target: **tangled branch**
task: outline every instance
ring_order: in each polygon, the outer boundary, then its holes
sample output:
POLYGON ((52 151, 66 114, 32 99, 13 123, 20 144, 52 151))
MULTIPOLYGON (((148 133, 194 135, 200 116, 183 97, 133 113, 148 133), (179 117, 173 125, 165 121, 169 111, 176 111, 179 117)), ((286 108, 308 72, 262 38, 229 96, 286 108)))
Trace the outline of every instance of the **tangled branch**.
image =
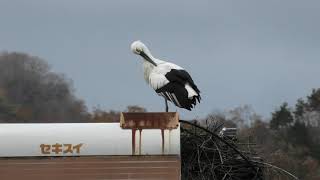
POLYGON ((249 142, 238 142, 236 135, 236 128, 222 128, 223 124, 207 124, 207 129, 195 123, 183 120, 179 120, 182 124, 181 129, 181 139, 182 179, 199 180, 215 179, 219 180, 221 179, 225 180, 230 179, 259 179, 263 180, 267 178, 266 174, 280 172, 280 174, 288 179, 298 179, 297 177, 285 170, 265 162, 255 153, 253 146, 256 144, 249 142))

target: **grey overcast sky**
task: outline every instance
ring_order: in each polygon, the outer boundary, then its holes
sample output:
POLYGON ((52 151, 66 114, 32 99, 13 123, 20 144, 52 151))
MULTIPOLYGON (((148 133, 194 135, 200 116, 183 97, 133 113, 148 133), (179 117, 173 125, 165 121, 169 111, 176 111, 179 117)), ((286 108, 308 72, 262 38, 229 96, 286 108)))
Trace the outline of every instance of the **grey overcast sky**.
MULTIPOLYGON (((214 110, 224 110, 246 104, 250 105, 260 114, 266 117, 285 100, 292 106, 297 99, 310 93, 312 88, 320 88, 320 0, 267 0, 263 1, 251 0, 163 0, 159 1, 141 0, 0 0, 0 51, 18 51, 41 57, 49 62, 55 72, 63 73, 73 81, 77 96, 85 101, 89 109, 97 105, 105 109, 123 110, 128 105, 138 105, 146 107, 150 111, 164 111, 164 102, 144 81, 140 59, 129 50, 131 42, 138 39, 148 45, 154 56, 176 63, 188 70, 202 92, 203 102, 192 112, 178 109, 182 116, 190 118, 202 117, 214 110)), ((171 110, 178 110, 171 105, 171 110)))

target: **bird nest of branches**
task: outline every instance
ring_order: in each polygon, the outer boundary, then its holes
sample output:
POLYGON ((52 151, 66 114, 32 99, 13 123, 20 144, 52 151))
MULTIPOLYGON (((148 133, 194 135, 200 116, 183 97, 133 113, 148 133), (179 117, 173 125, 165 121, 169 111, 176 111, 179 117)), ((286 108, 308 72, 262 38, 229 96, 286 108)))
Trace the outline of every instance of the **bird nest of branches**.
POLYGON ((181 124, 181 159, 182 179, 189 180, 205 180, 209 179, 216 180, 242 180, 259 179, 263 180, 268 179, 299 179, 289 172, 266 162, 255 152, 255 143, 249 142, 240 142, 237 138, 237 128, 225 128, 222 123, 212 122, 207 121, 204 127, 199 125, 196 121, 192 122, 188 121, 180 120, 181 124))

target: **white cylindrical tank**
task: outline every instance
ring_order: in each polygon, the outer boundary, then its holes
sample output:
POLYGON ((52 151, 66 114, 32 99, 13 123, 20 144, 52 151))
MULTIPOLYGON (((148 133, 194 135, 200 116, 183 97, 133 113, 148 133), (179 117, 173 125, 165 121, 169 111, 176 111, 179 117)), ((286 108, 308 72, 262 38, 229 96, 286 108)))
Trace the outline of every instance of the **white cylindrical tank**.
MULTIPOLYGON (((128 129, 122 129, 118 123, 49 123, 47 124, 0 124, 0 157, 31 156, 70 156, 93 155, 132 155, 132 130, 128 129)), ((158 155, 162 154, 162 138, 161 131, 156 129, 144 129, 141 134, 142 144, 141 155, 158 155)), ((165 144, 170 143, 170 148, 166 148, 165 153, 175 155, 180 154, 180 128, 170 130, 170 142, 165 142, 165 144)))

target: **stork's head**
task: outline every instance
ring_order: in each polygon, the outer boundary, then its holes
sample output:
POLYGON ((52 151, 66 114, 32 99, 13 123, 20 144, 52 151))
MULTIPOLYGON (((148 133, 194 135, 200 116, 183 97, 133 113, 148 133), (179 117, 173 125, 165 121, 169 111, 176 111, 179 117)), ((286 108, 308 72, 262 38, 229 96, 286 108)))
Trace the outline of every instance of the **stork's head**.
POLYGON ((142 54, 141 53, 141 52, 145 52, 145 48, 146 50, 147 48, 139 39, 138 41, 134 41, 131 45, 131 49, 133 52, 134 53, 138 55, 142 54))
POLYGON ((154 62, 153 58, 154 59, 151 54, 149 50, 142 42, 138 40, 139 41, 135 41, 131 44, 131 48, 132 52, 143 57, 145 60, 149 62, 155 66, 156 66, 158 65, 154 62))

